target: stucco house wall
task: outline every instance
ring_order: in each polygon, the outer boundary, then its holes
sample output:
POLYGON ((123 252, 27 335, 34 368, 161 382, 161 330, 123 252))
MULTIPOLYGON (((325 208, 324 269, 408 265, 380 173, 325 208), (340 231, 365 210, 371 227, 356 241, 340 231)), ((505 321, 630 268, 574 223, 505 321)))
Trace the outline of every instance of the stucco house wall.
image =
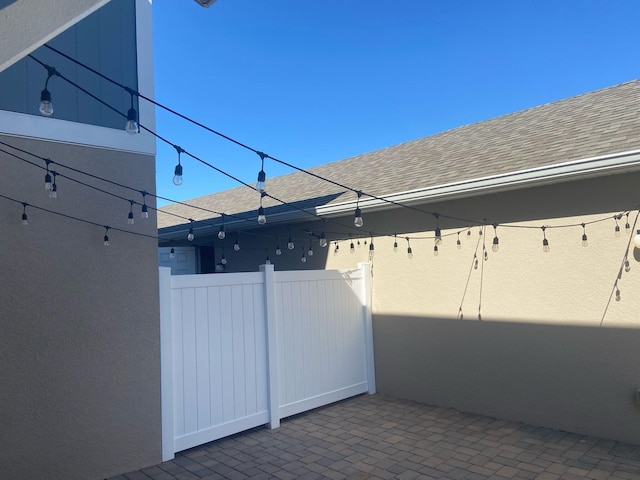
MULTIPOLYGON (((58 199, 51 199, 44 187, 44 171, 1 152, 3 171, 0 181, 0 194, 49 211, 27 207, 28 226, 21 225, 22 205, 0 197, 0 326, 0 385, 0 463, 3 479, 101 479, 161 462, 160 350, 156 212, 150 209, 150 219, 139 219, 140 207, 135 206, 135 225, 126 225, 130 203, 58 177, 58 199), (138 235, 109 230, 109 247, 103 245, 104 225, 132 231, 138 235), (85 223, 68 217, 80 218, 95 224, 85 223)), ((144 134, 127 135, 123 120, 110 124, 87 102, 69 99, 57 78, 50 83, 55 108, 53 119, 36 115, 39 93, 23 95, 34 103, 33 111, 0 111, 0 141, 82 171, 148 191, 155 191, 155 150, 153 138, 144 134), (64 112, 66 100, 73 102, 76 118, 58 119, 55 111, 64 112)), ((150 44, 151 5, 145 0, 114 0, 85 19, 89 25, 98 25, 102 14, 112 18, 135 3, 137 39, 131 36, 133 49, 146 47, 145 55, 134 59, 133 68, 137 65, 140 92, 153 96, 150 44)), ((57 164, 51 169, 139 202, 140 195, 77 174, 57 164)), ((32 81, 24 82, 25 89, 44 81, 44 69, 27 67, 26 73, 32 81)), ((152 128, 154 124, 153 110, 141 105, 140 120, 152 128)), ((3 149, 44 167, 44 162, 2 145, 3 149)), ((117 48, 102 52, 101 66, 109 65, 108 56, 119 57, 117 48)), ((67 62, 52 63, 64 73, 67 62)), ((75 32, 88 31, 80 22, 75 32)), ((9 76, 22 69, 19 61, 9 76)), ((153 198, 147 197, 147 205, 154 207, 153 198)))

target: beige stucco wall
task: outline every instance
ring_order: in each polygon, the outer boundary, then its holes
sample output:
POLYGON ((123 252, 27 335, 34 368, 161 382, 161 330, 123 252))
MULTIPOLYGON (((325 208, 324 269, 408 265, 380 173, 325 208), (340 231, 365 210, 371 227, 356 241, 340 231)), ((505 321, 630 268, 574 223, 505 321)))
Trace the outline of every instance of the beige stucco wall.
MULTIPOLYGON (((104 229, 28 208, 29 226, 21 225, 22 206, 0 198, 0 386, 0 462, 3 479, 100 479, 161 461, 160 376, 157 246, 156 240, 110 231, 111 247, 103 246, 104 229)), ((129 204, 58 177, 59 199, 52 201, 44 189, 44 172, 1 153, 3 170, 0 180, 0 194, 104 225, 125 228, 129 204)), ((2 136, 1 140, 93 174, 150 191, 154 191, 154 156, 141 155, 2 136)), ((52 168, 140 202, 142 197, 56 167, 52 168)), ((135 225, 130 229, 152 235, 156 232, 155 211, 146 222, 140 220, 137 206, 135 225)))
MULTIPOLYGON (((407 258, 405 237, 433 237, 434 222, 431 216, 407 210, 372 213, 364 211, 365 230, 398 234, 399 252, 393 252, 393 237, 374 238, 375 254, 372 264, 373 311, 377 387, 381 393, 539 425, 636 443, 640 443, 640 409, 634 394, 640 386, 640 362, 636 359, 640 343, 640 250, 630 247, 630 270, 619 279, 620 301, 609 300, 631 233, 624 230, 625 217, 621 220, 622 236, 615 237, 612 215, 638 205, 638 172, 424 205, 425 209, 464 218, 486 218, 490 221, 535 227, 531 229, 498 228, 500 252, 492 252, 493 227, 489 226, 485 235, 488 261, 481 261, 477 270, 472 268, 474 251, 482 259, 482 242, 475 227, 471 236, 461 235, 462 249, 456 249, 456 233, 465 224, 441 218, 442 234, 455 233, 444 240, 437 257, 433 255, 433 239, 411 240, 414 258, 407 258), (582 227, 546 230, 550 251, 542 251, 542 225, 578 224, 603 218, 607 221, 587 226, 588 248, 581 247, 582 227), (456 319, 461 304, 464 320, 456 319), (477 320, 481 303, 482 322, 477 320)), ((350 268, 367 259, 368 249, 363 243, 352 255, 345 240, 336 255, 333 244, 306 264, 309 268, 350 268)), ((276 269, 301 268, 299 248, 295 253, 275 258, 276 269)), ((251 259, 248 251, 228 266, 257 264, 264 254, 251 259)), ((318 231, 318 222, 291 228, 297 232, 313 226, 318 231)), ((337 220, 341 223, 351 222, 351 216, 337 220)), ((637 209, 629 217, 632 225, 637 209)), ((252 239, 242 238, 245 245, 252 239)))

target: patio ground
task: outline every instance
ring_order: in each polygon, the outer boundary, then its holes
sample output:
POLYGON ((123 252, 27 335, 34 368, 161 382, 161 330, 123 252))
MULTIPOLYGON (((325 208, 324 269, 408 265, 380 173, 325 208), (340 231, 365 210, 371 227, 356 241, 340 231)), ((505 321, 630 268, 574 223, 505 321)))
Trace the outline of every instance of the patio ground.
POLYGON ((387 397, 378 395, 362 396, 283 420, 280 429, 259 428, 180 453, 172 461, 117 477, 111 480, 153 480, 273 479, 451 479, 455 480, 508 479, 586 479, 601 480, 640 479, 640 446, 548 429, 387 397))

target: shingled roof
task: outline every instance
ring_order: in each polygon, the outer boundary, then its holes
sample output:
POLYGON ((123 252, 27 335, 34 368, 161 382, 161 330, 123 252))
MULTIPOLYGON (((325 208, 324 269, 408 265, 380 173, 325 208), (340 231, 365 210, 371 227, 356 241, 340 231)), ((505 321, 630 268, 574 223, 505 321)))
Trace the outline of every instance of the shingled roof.
MULTIPOLYGON (((626 83, 454 129, 430 136, 310 169, 315 174, 381 197, 386 195, 543 167, 579 160, 640 150, 640 117, 637 112, 640 101, 640 79, 626 83)), ((304 207, 335 204, 356 199, 354 193, 300 172, 268 179, 268 192, 280 199, 304 207)), ((187 201, 188 203, 216 211, 234 214, 255 211, 257 193, 245 187, 238 187, 187 201)), ((174 203, 160 209, 197 220, 209 219, 216 215, 174 203)), ((159 214, 158 223, 160 229, 183 223, 179 218, 159 214)), ((264 207, 279 205, 267 198, 264 207)))

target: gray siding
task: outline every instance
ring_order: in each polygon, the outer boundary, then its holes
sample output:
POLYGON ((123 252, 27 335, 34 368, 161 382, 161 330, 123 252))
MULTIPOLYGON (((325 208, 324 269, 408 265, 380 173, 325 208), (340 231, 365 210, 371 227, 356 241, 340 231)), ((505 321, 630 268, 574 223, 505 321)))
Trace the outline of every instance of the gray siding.
MULTIPOLYGON (((135 9, 135 2, 128 0, 113 0, 79 23, 49 42, 51 46, 82 62, 113 79, 123 84, 137 89, 137 71, 135 9)), ((46 70, 30 58, 24 58, 0 74, 0 110, 39 115, 39 100, 47 75, 46 70)), ((125 119, 61 79, 54 76, 49 82, 48 88, 51 93, 54 107, 54 118, 112 128, 124 128, 125 119)), ((62 74, 125 114, 130 106, 130 97, 126 92, 58 55, 44 46, 32 53, 36 58, 54 67, 62 74)))

